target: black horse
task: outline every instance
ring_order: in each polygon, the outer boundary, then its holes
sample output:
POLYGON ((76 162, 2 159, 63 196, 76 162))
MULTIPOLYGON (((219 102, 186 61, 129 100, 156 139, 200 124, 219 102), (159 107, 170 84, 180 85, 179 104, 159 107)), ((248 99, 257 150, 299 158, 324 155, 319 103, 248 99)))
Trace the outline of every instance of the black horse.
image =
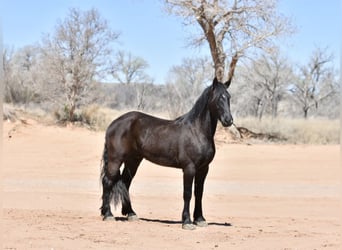
POLYGON ((122 214, 128 216, 128 220, 134 220, 138 218, 132 208, 129 195, 129 187, 139 165, 143 158, 160 165, 183 169, 183 189, 184 208, 182 214, 183 229, 195 229, 190 217, 189 206, 192 194, 193 181, 195 181, 194 189, 195 205, 193 217, 195 226, 208 226, 202 212, 202 199, 204 182, 208 172, 209 163, 213 160, 215 153, 214 135, 216 130, 218 119, 224 127, 234 124, 230 110, 230 96, 227 89, 230 83, 219 83, 215 77, 211 86, 206 88, 190 111, 174 120, 164 120, 139 112, 129 112, 114 120, 107 128, 103 155, 101 176, 103 188, 101 214, 104 220, 114 219, 110 206, 111 199, 116 206, 121 200, 122 208, 122 214), (124 163, 122 174, 120 174, 120 166, 124 163))

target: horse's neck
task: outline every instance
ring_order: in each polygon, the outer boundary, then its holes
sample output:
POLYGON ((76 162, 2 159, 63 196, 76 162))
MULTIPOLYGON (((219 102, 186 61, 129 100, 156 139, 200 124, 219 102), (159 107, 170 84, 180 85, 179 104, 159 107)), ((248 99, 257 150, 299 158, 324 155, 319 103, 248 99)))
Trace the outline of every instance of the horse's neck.
POLYGON ((176 119, 177 122, 185 122, 193 124, 199 131, 200 133, 204 133, 208 139, 213 139, 214 136, 216 131, 217 123, 217 117, 211 112, 210 111, 208 99, 208 94, 209 89, 207 88, 202 94, 193 107, 189 112, 182 116, 176 119))
POLYGON ((197 125, 203 133, 205 133, 208 138, 213 139, 216 131, 217 125, 217 118, 211 113, 209 109, 205 109, 200 115, 197 119, 197 125))

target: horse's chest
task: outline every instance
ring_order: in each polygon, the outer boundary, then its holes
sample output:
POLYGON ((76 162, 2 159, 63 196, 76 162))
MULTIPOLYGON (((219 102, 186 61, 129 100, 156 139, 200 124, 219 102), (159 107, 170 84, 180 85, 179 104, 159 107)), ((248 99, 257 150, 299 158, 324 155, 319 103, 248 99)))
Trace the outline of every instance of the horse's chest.
POLYGON ((205 164, 209 164, 213 159, 215 154, 215 149, 214 144, 210 143, 205 143, 201 144, 193 145, 187 148, 188 151, 188 155, 192 158, 193 162, 197 162, 195 163, 199 165, 205 164))

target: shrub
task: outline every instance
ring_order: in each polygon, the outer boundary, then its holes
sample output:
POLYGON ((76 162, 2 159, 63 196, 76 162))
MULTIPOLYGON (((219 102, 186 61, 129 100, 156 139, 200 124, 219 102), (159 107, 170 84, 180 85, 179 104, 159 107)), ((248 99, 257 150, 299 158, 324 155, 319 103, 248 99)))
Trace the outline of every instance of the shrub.
POLYGON ((74 124, 78 124, 82 126, 86 126, 91 129, 96 130, 105 130, 113 119, 122 113, 108 108, 104 108, 94 104, 83 107, 82 109, 77 109, 74 113, 74 117, 70 120, 69 113, 67 108, 57 110, 54 112, 54 116, 57 122, 63 124, 68 124, 71 120, 74 124))

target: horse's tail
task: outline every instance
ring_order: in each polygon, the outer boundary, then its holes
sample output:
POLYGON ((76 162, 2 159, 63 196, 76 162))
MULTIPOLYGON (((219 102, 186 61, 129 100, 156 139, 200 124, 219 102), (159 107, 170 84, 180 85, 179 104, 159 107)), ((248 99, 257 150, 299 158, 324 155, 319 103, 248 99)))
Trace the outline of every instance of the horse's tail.
POLYGON ((101 168, 101 173, 100 177, 102 181, 103 188, 107 187, 111 189, 109 190, 110 194, 110 200, 113 200, 115 208, 121 202, 122 206, 124 206, 128 204, 130 204, 130 200, 129 193, 126 187, 126 186, 122 180, 122 175, 121 177, 120 171, 118 171, 118 175, 113 178, 109 178, 108 173, 108 151, 106 143, 105 144, 102 157, 101 168))

